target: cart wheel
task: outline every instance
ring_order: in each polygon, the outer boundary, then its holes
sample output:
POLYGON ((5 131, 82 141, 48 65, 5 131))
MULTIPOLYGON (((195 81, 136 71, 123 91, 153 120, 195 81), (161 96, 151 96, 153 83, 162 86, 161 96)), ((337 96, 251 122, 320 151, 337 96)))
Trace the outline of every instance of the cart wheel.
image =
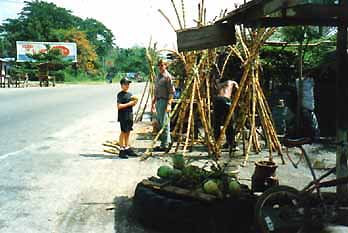
POLYGON ((257 226, 262 233, 298 233, 303 232, 304 220, 304 209, 301 204, 299 193, 299 191, 291 187, 285 186, 278 186, 269 189, 260 196, 255 206, 255 218, 257 226))

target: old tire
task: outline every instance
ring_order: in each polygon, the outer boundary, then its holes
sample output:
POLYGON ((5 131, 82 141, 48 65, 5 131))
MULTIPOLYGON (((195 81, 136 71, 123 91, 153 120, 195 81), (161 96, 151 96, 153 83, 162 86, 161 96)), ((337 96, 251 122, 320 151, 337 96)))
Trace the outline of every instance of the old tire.
POLYGON ((299 191, 291 187, 287 186, 280 185, 269 189, 264 192, 258 199, 255 206, 255 219, 257 227, 262 233, 300 233, 304 226, 304 214, 302 214, 298 211, 302 206, 299 191))
POLYGON ((236 201, 216 201, 213 203, 208 203, 188 198, 183 198, 176 195, 165 193, 146 187, 140 182, 136 188, 133 200, 133 216, 142 224, 148 227, 165 232, 198 232, 202 233, 209 232, 238 232, 245 227, 249 229, 252 224, 253 209, 255 202, 255 198, 251 196, 248 200, 236 201))

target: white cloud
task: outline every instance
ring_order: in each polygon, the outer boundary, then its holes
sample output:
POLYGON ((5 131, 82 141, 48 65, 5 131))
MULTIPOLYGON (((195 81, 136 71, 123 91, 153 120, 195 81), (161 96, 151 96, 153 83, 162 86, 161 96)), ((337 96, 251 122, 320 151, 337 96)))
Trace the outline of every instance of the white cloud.
MULTIPOLYGON (((82 18, 94 18, 101 22, 113 32, 116 39, 116 44, 121 47, 131 47, 135 45, 143 46, 147 46, 152 36, 152 40, 158 42, 159 46, 169 48, 175 47, 176 43, 176 34, 164 18, 158 11, 159 8, 168 16, 177 29, 179 28, 176 18, 175 12, 170 0, 73 0, 49 0, 59 6, 71 10, 73 14, 82 18)), ((227 8, 229 12, 234 9, 234 3, 240 3, 244 0, 205 0, 205 5, 207 9, 207 21, 211 20, 220 13, 221 10, 227 8)), ((195 26, 193 19, 198 18, 198 6, 199 0, 185 0, 186 21, 188 26, 195 26)), ((182 11, 181 8, 181 0, 175 0, 180 15, 182 11)), ((8 17, 16 17, 15 14, 8 17)), ((0 1, 0 8, 3 3, 0 1)))

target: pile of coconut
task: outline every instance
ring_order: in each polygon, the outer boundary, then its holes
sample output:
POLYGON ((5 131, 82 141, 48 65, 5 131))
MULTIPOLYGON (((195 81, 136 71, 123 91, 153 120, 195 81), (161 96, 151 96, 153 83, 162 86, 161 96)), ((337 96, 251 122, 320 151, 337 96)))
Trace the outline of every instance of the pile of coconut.
POLYGON ((196 166, 185 160, 183 154, 175 154, 172 158, 173 166, 164 165, 159 167, 156 174, 167 183, 174 186, 198 192, 202 192, 208 194, 213 195, 220 199, 227 198, 237 198, 241 196, 244 191, 250 193, 248 186, 241 184, 238 180, 238 172, 229 170, 227 164, 221 165, 218 162, 212 161, 207 162, 203 167, 196 166))

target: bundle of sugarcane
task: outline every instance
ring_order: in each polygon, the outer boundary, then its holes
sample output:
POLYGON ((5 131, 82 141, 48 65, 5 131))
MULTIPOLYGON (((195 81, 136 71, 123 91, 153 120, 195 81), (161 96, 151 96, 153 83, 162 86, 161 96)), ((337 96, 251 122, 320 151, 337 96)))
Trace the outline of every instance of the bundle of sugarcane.
POLYGON ((108 141, 105 141, 102 145, 106 147, 108 147, 103 150, 103 151, 107 153, 114 154, 118 155, 119 154, 120 146, 118 142, 119 141, 114 140, 110 141, 111 140, 106 140, 108 141))
POLYGON ((261 47, 264 43, 273 33, 275 29, 267 29, 261 28, 253 30, 246 30, 242 28, 237 29, 238 41, 239 43, 233 46, 230 46, 230 54, 233 54, 239 58, 242 62, 244 70, 240 83, 239 88, 234 97, 228 114, 225 121, 224 125, 216 145, 217 146, 216 151, 220 154, 220 148, 222 143, 222 139, 227 127, 233 116, 238 102, 243 112, 241 120, 237 121, 237 129, 242 130, 248 122, 250 128, 247 143, 247 148, 245 152, 245 159, 242 165, 246 165, 252 144, 256 152, 260 151, 260 145, 257 133, 256 117, 258 115, 269 150, 269 160, 273 161, 272 151, 276 150, 281 156, 283 162, 284 162, 281 149, 281 146, 276 134, 274 127, 270 109, 259 82, 260 65, 259 52, 261 47))
MULTIPOLYGON (((194 76, 194 81, 190 84, 189 88, 191 91, 182 105, 179 110, 177 124, 173 132, 173 136, 177 138, 176 152, 183 141, 183 152, 185 153, 189 145, 192 146, 195 141, 195 137, 194 133, 196 125, 195 124, 196 120, 200 120, 203 126, 205 137, 205 143, 208 147, 208 153, 212 155, 216 155, 215 146, 215 141, 211 124, 211 87, 210 74, 212 69, 216 63, 217 57, 218 56, 217 49, 208 49, 206 50, 185 52, 181 54, 184 59, 186 76, 189 77, 194 76), (185 134, 183 134, 183 126, 186 126, 185 134), (198 114, 194 114, 197 110, 198 114), (186 118, 188 122, 184 122, 186 118), (198 117, 199 115, 199 119, 194 119, 198 117)), ((206 18, 206 9, 204 6, 204 0, 202 0, 198 5, 198 19, 196 20, 197 26, 205 26, 207 21, 206 18)), ((179 23, 181 29, 183 29, 181 25, 186 26, 185 17, 185 13, 183 5, 183 1, 181 1, 183 12, 182 11, 183 19, 182 24, 174 2, 172 1, 179 23)))
MULTIPOLYGON (((199 115, 199 119, 202 123, 205 134, 205 140, 208 147, 208 153, 216 155, 215 141, 211 127, 211 90, 210 73, 216 62, 217 58, 217 49, 208 49, 210 50, 194 51, 179 53, 175 51, 168 51, 174 53, 176 57, 182 61, 184 65, 186 79, 184 83, 184 90, 174 109, 167 120, 169 121, 174 117, 176 117, 176 125, 172 133, 173 136, 176 140, 176 152, 182 144, 183 146, 184 154, 188 147, 193 145, 195 141, 195 137, 194 133, 196 125, 195 124, 196 121, 195 116, 199 115), (197 110, 199 114, 195 114, 197 110)), ((206 24, 206 10, 204 6, 204 0, 202 0, 198 5, 198 13, 197 26, 202 26, 206 24)), ((186 28, 185 16, 184 1, 181 1, 182 11, 182 20, 179 14, 176 6, 173 0, 171 0, 173 6, 176 14, 180 29, 186 28)), ((157 134, 152 143, 151 147, 146 152, 144 158, 148 157, 151 154, 152 148, 162 132, 163 132, 163 127, 157 134)), ((160 9, 159 11, 175 31, 175 28, 168 17, 160 9)))
POLYGON ((149 77, 147 81, 139 104, 138 107, 135 117, 135 122, 141 121, 144 114, 147 108, 148 103, 152 99, 154 91, 154 82, 155 78, 154 63, 153 61, 156 59, 156 46, 155 44, 152 48, 152 44, 151 39, 149 45, 146 51, 146 56, 148 63, 149 73, 149 77), (147 96, 148 97, 144 98, 146 94, 147 92, 147 96))

